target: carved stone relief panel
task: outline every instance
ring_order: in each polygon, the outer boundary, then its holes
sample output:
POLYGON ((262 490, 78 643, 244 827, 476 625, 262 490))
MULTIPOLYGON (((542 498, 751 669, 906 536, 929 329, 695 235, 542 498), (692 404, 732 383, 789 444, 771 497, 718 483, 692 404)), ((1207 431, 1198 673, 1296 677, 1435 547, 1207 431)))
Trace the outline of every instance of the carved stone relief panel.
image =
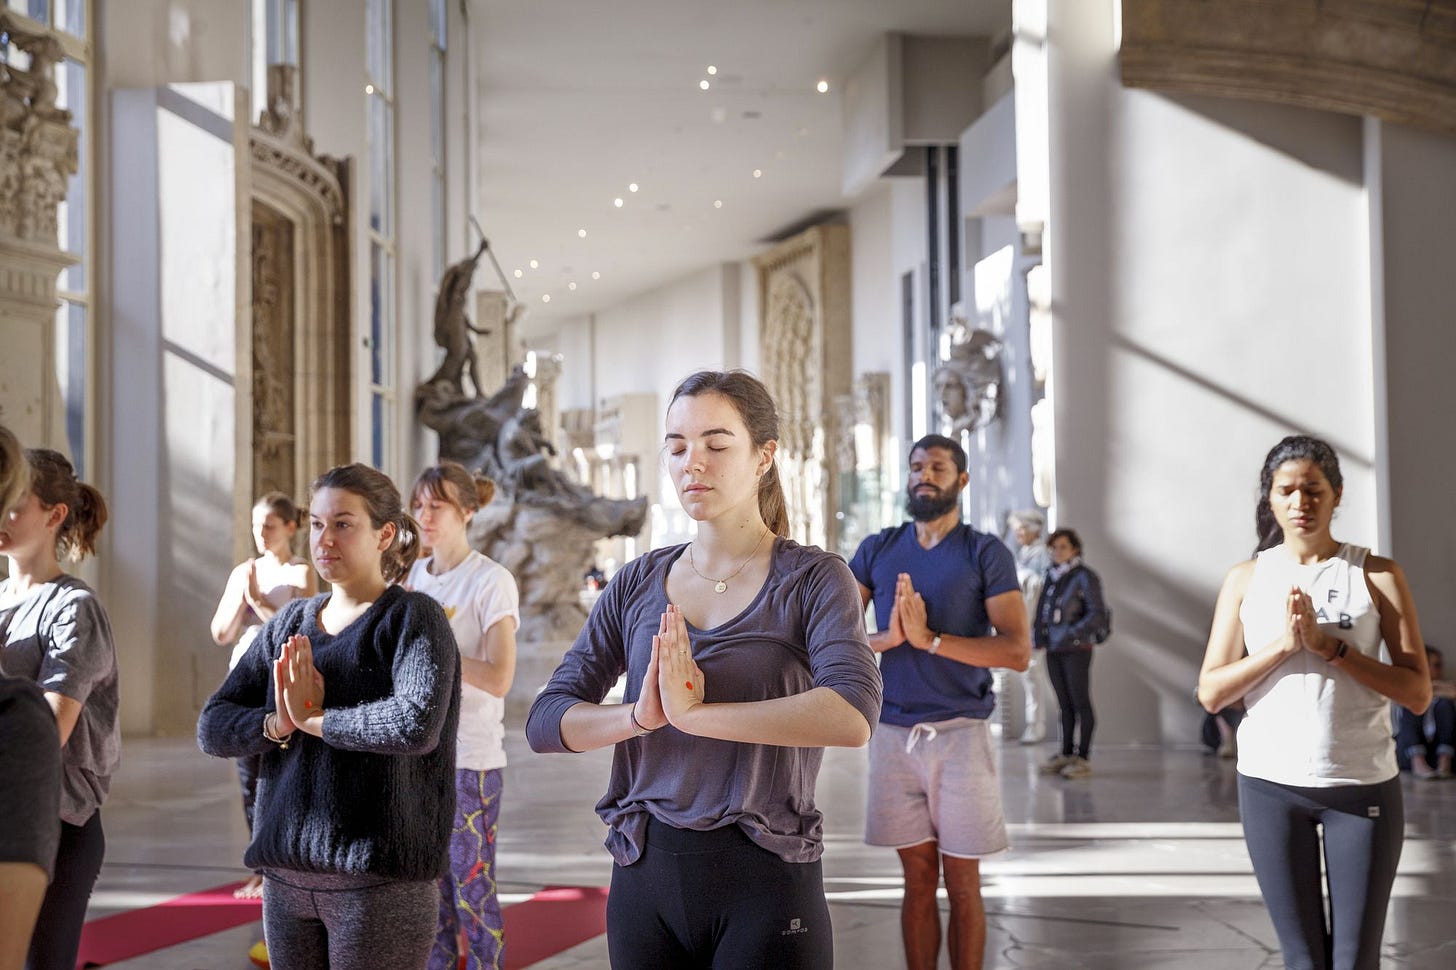
POLYGON ((249 455, 239 455, 239 475, 259 490, 275 488, 301 499, 312 476, 350 457, 351 316, 348 205, 350 161, 313 155, 294 93, 292 67, 270 66, 268 106, 250 136, 254 263, 252 328, 245 342, 252 371, 246 386, 248 401, 239 398, 240 440, 254 443, 249 455))
POLYGON ((269 206, 256 202, 252 205, 253 325, 252 341, 253 381, 253 497, 272 491, 294 492, 299 477, 296 466, 296 435, 294 390, 295 360, 294 352, 296 291, 293 269, 294 224, 269 206))
POLYGON ((762 376, 778 406, 780 421, 778 461, 787 500, 791 537, 832 550, 838 540, 839 479, 845 451, 835 445, 843 419, 836 410, 835 399, 851 392, 851 334, 849 306, 849 229, 842 225, 824 225, 809 229, 754 260, 759 276, 762 376))

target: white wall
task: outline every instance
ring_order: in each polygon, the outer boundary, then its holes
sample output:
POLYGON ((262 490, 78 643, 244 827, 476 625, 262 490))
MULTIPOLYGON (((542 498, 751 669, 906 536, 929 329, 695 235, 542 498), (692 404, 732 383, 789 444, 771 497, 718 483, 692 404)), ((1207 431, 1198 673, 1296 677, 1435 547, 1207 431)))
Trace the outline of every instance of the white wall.
POLYGON ((1380 323, 1386 410, 1382 452, 1387 456, 1389 472, 1385 496, 1390 534, 1380 550, 1397 558, 1407 574, 1426 641, 1446 652, 1448 676, 1456 657, 1456 600, 1451 591, 1456 584, 1456 517, 1449 512, 1450 483, 1456 482, 1456 437, 1450 430, 1451 416, 1456 414, 1456 383, 1451 380, 1451 362, 1456 359, 1456 250, 1450 243, 1451 226, 1456 225, 1456 138, 1373 121, 1367 123, 1372 245, 1379 285, 1374 288, 1375 310, 1380 323))
POLYGON ((1089 559, 1102 574, 1117 616, 1115 638, 1100 653, 1093 677, 1102 737, 1109 741, 1193 739, 1197 716, 1190 697, 1220 579, 1253 545, 1252 519, 1259 466, 1265 452, 1283 435, 1299 429, 1327 437, 1340 449, 1347 483, 1338 530, 1353 541, 1375 541, 1374 437, 1361 130, 1359 119, 1275 106, 1164 96, 1120 88, 1116 73, 1111 0, 1053 2, 1050 23, 1051 207, 1047 253, 1055 318, 1054 365, 1058 522, 1081 530, 1089 559))
POLYGON ((107 105, 114 132, 111 182, 128 190, 108 194, 116 206, 109 214, 109 251, 127 257, 111 261, 112 285, 105 300, 112 375, 105 385, 103 440, 108 443, 103 481, 113 511, 102 545, 102 596, 112 620, 121 668, 121 717, 125 732, 190 732, 201 702, 225 672, 226 652, 211 646, 207 623, 234 557, 231 522, 217 513, 233 506, 239 222, 235 160, 244 151, 238 89, 226 82, 114 90, 107 105))

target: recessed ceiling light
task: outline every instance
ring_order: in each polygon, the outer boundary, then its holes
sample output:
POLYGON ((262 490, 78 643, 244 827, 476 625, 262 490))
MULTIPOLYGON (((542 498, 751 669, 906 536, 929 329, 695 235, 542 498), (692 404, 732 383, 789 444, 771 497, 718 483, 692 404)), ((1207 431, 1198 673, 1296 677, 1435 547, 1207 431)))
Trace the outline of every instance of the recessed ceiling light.
POLYGON ((723 204, 722 200, 715 200, 713 204, 716 209, 722 209, 723 204))
POLYGON ((374 93, 375 89, 371 82, 365 85, 365 91, 366 95, 371 95, 374 93))
POLYGON ((754 169, 752 175, 753 173, 753 178, 757 179, 761 178, 763 173, 761 169, 754 169))
POLYGON ((600 272, 594 270, 591 275, 593 280, 600 280, 601 276, 600 272))
POLYGON ((539 263, 536 259, 529 260, 529 265, 531 269, 539 269, 539 263))
POLYGON ((635 193, 639 191, 639 184, 634 182, 629 184, 628 188, 630 193, 635 193))
POLYGON ((820 79, 816 86, 816 90, 820 93, 827 93, 829 90, 829 82, 824 79, 820 79))
POLYGON ((571 291, 575 291, 577 288, 577 283, 571 280, 568 284, 568 289, 571 291))
POLYGON ((616 197, 613 203, 615 207, 620 208, 624 206, 624 199, 620 197, 616 197))
POLYGON ((524 274, 522 269, 518 268, 514 270, 514 276, 519 279, 523 277, 524 274))
POLYGON ((706 79, 704 79, 699 82, 699 86, 701 90, 706 91, 710 89, 710 82, 706 79))
POLYGON ((552 300, 550 294, 543 294, 541 299, 543 303, 548 303, 552 300))
POLYGON ((587 234, 587 230, 584 228, 580 228, 577 233, 580 238, 586 238, 587 234))
POLYGON ((712 75, 717 75, 717 67, 713 65, 709 65, 706 70, 707 74, 712 75))

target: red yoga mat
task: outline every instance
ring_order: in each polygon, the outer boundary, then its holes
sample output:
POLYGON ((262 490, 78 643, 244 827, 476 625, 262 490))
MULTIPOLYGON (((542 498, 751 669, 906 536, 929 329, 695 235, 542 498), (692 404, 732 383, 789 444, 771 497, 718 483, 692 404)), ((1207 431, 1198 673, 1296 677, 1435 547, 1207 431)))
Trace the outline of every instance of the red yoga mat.
MULTIPOLYGON (((161 904, 102 917, 84 924, 76 970, 111 964, 261 920, 261 901, 233 899, 232 893, 242 883, 233 883, 200 892, 177 897, 161 904)), ((607 889, 598 887, 547 887, 523 902, 506 907, 503 911, 507 939, 506 970, 520 970, 604 933, 607 889)))
POLYGON ((243 883, 235 883, 177 897, 157 905, 114 914, 87 922, 84 927, 76 966, 77 970, 114 963, 167 947, 261 920, 261 899, 238 900, 231 893, 243 883))

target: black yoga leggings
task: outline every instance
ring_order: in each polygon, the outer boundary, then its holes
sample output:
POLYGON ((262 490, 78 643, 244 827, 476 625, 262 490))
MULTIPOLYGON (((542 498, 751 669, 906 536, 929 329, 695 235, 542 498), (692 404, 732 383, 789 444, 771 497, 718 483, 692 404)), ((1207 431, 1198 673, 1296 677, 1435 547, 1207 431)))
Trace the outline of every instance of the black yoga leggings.
POLYGON ((788 863, 753 843, 735 824, 703 833, 679 829, 650 820, 643 854, 632 866, 614 866, 607 908, 609 955, 613 969, 672 968, 676 970, 830 970, 833 965, 832 928, 823 889, 821 863, 788 863))
POLYGON ((1058 700, 1060 717, 1061 753, 1065 756, 1077 755, 1090 759, 1090 747, 1096 722, 1090 696, 1090 667, 1094 651, 1090 649, 1074 649, 1063 651, 1048 651, 1047 660, 1048 674, 1058 700))
POLYGON ((105 838, 98 809, 84 825, 77 826, 62 821, 54 877, 44 898, 30 946, 27 970, 74 970, 88 902, 101 868, 105 849, 105 838))
POLYGON ((1246 842, 1260 889, 1278 936, 1285 965, 1290 970, 1378 970, 1387 907, 1403 843, 1403 801, 1398 777, 1380 784, 1321 788, 1294 787, 1239 775, 1240 811, 1246 842), (1329 893, 1329 918, 1327 922, 1321 878, 1321 827, 1323 831, 1323 858, 1329 893))

